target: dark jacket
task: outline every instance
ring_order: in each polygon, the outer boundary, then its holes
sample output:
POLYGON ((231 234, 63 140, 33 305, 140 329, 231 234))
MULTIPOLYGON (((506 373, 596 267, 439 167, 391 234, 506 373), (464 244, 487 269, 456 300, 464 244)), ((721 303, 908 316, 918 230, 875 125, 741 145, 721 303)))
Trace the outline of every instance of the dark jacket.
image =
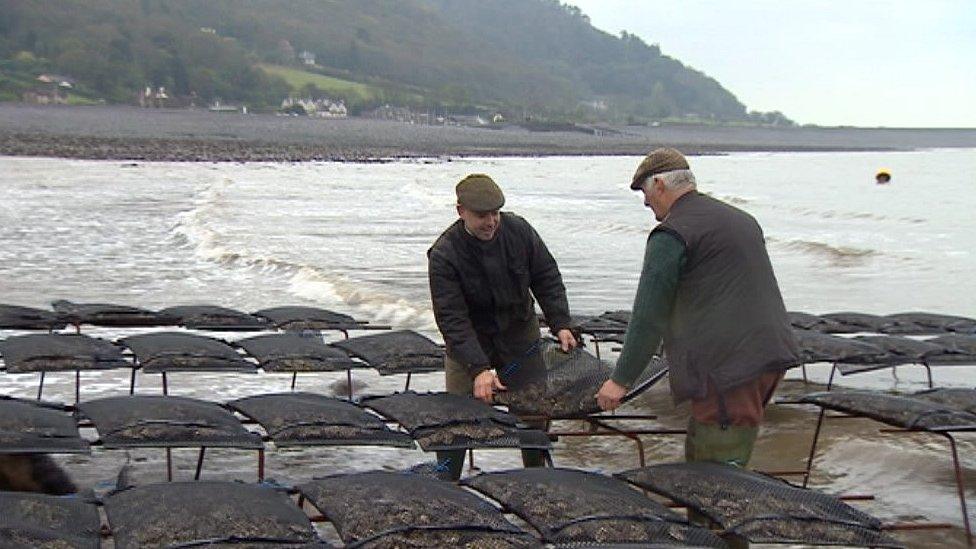
POLYGON ((672 393, 676 400, 705 398, 708 380, 721 392, 754 379, 768 371, 781 371, 800 363, 799 353, 766 249, 762 231, 755 219, 745 212, 693 190, 676 201, 665 219, 653 231, 666 231, 676 236, 684 243, 686 261, 678 282, 674 304, 664 339, 664 349, 669 362, 672 393))
POLYGON ((557 264, 538 234, 526 220, 514 214, 503 212, 497 233, 491 241, 484 242, 469 234, 460 219, 443 232, 428 251, 428 274, 435 319, 445 341, 447 352, 454 360, 467 365, 472 376, 488 368, 498 368, 522 357, 539 337, 539 332, 533 297, 538 300, 553 334, 571 325, 566 293, 557 264))

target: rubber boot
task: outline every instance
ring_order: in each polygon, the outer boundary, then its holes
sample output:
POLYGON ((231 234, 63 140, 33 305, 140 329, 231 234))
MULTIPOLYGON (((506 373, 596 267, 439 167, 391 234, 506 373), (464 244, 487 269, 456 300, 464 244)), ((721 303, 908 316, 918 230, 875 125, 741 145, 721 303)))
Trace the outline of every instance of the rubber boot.
MULTIPOLYGON (((687 462, 702 461, 709 461, 744 467, 748 465, 758 432, 758 427, 728 426, 724 428, 720 425, 699 423, 691 419, 688 425, 685 447, 685 456, 687 462)), ((731 549, 748 549, 749 543, 741 537, 731 534, 722 537, 731 549)), ((706 517, 690 509, 688 509, 688 519, 693 523, 708 528, 711 521, 706 517)))
POLYGON ((748 464, 758 433, 758 427, 732 426, 723 427, 717 424, 709 424, 699 423, 693 420, 689 421, 685 446, 685 457, 687 462, 702 461, 709 461, 744 467, 748 464))
POLYGON ((436 451, 437 467, 439 472, 438 476, 444 480, 450 480, 456 482, 460 480, 465 459, 465 450, 436 451))

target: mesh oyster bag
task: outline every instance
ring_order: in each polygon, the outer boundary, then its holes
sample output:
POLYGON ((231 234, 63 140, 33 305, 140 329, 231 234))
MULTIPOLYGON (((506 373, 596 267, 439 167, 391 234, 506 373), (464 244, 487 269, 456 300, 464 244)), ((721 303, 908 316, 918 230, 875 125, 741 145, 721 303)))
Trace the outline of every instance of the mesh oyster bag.
POLYGON ((260 395, 239 399, 226 404, 232 408, 260 423, 277 446, 371 445, 413 448, 415 444, 407 434, 393 431, 378 417, 349 402, 316 394, 315 393, 286 393, 260 395))
POLYGON ((814 490, 800 488, 778 479, 729 465, 709 462, 693 462, 650 466, 618 474, 619 478, 688 506, 718 524, 725 532, 738 535, 753 543, 787 543, 876 547, 899 547, 903 546, 884 534, 879 520, 850 506, 835 498, 814 490))
POLYGON ((453 484, 416 474, 388 472, 366 472, 317 479, 297 487, 302 494, 332 522, 347 547, 391 548, 398 547, 478 547, 507 548, 542 547, 537 540, 505 519, 501 512, 481 498, 453 484))
POLYGON ((560 544, 575 543, 655 543, 672 546, 725 547, 724 542, 710 531, 689 524, 685 518, 650 499, 621 480, 602 475, 572 469, 528 468, 519 470, 482 474, 465 479, 462 483, 501 503, 504 509, 510 511, 530 524, 542 534, 544 542, 560 544))

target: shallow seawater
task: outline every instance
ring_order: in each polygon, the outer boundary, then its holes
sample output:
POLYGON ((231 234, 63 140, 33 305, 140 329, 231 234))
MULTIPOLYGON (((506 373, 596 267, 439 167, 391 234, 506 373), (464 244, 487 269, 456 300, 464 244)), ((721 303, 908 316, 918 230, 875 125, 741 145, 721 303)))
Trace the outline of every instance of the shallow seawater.
MULTIPOLYGON (((425 251, 455 216, 453 186, 466 173, 489 172, 506 191, 506 208, 529 219, 560 263, 573 312, 593 313, 630 307, 652 215, 626 186, 638 159, 630 157, 509 158, 399 161, 383 164, 214 164, 136 163, 0 157, 0 302, 43 307, 56 298, 155 307, 208 302, 248 311, 287 303, 319 306, 438 338, 430 308, 425 251)), ((976 150, 959 149, 884 153, 751 153, 691 158, 701 189, 752 213, 762 225, 781 289, 789 309, 818 313, 847 310, 881 314, 917 310, 976 316, 976 255, 973 251, 976 150), (882 166, 894 173, 891 185, 875 186, 872 174, 882 166)), ((851 503, 890 522, 920 520, 953 523, 954 530, 898 534, 912 546, 963 544, 964 539, 948 448, 941 436, 879 434, 880 424, 865 420, 829 420, 818 449, 812 484, 831 493, 874 493, 876 500, 851 503)), ((407 467, 433 458, 417 450, 322 448, 268 452, 267 475, 287 484, 334 472, 407 467)), ((810 408, 773 404, 752 464, 760 470, 796 470, 804 465, 817 414, 810 408)), ((127 461, 137 482, 164 480, 165 462, 162 450, 96 451, 91 455, 60 459, 83 486, 105 487, 127 461)), ((170 393, 219 400, 290 389, 290 375, 172 374, 170 393)), ((614 472, 638 466, 632 443, 610 438, 561 440, 555 452, 556 464, 614 472)), ((203 477, 255 479, 257 458, 254 452, 214 449, 207 452, 203 477)), ((921 367, 842 377, 841 386, 917 391, 926 385, 921 367)), ((672 406, 664 381, 626 409, 658 414, 660 425, 683 428, 686 410, 672 406)), ((82 373, 82 400, 127 393, 129 372, 82 373)), ((681 460, 683 440, 675 436, 644 436, 649 462, 681 460)), ((384 393, 403 388, 403 377, 355 371, 363 392, 384 393)), ((345 373, 299 375, 298 389, 330 393, 345 382, 345 373)), ((35 397, 38 375, 2 375, 0 393, 35 397)), ((485 470, 519 466, 517 451, 478 451, 475 464, 485 470)), ((936 385, 973 387, 976 369, 956 367, 935 370, 936 385)), ((73 374, 48 375, 44 395, 53 400, 73 401, 73 374)), ((976 473, 971 436, 961 435, 960 446, 969 498, 976 495, 976 473)), ((192 478, 197 451, 175 450, 176 478, 192 478)), ((443 388, 442 375, 416 375, 410 385, 421 390, 443 388)), ((777 396, 814 390, 792 372, 777 396)), ((160 392, 159 375, 139 375, 136 390, 149 394, 160 392)), ((85 333, 112 338, 140 331, 85 327, 85 333)), ((824 383, 829 368, 819 365, 808 368, 811 380, 824 383)), ((603 344, 604 356, 613 356, 612 345, 603 344)))

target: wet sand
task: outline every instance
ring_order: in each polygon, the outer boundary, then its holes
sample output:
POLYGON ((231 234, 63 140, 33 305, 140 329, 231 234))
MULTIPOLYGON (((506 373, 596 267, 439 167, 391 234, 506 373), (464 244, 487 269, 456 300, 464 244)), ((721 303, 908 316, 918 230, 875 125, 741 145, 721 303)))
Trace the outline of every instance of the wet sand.
POLYGON ((129 160, 176 161, 363 161, 388 158, 454 156, 639 155, 658 145, 676 146, 688 154, 710 154, 739 151, 838 151, 906 149, 944 147, 976 147, 976 130, 727 127, 678 125, 605 127, 602 136, 575 132, 531 132, 513 125, 500 129, 416 125, 398 122, 355 118, 337 120, 278 116, 271 114, 216 113, 205 110, 162 110, 115 106, 93 107, 37 106, 19 104, 0 104, 0 155, 129 160))

